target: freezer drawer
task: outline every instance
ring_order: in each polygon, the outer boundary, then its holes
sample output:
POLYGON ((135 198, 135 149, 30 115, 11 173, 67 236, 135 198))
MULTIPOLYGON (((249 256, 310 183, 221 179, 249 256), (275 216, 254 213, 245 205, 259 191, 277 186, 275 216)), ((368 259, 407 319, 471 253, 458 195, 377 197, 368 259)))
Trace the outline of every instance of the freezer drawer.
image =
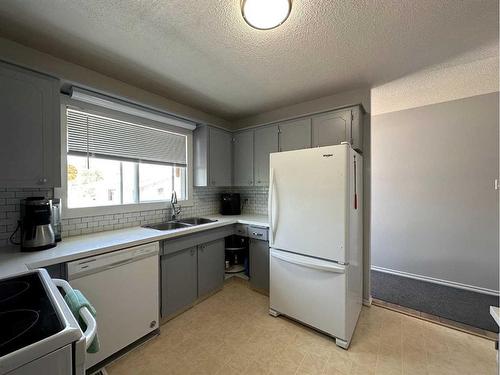
POLYGON ((346 274, 348 267, 331 262, 283 251, 270 249, 270 308, 276 312, 290 317, 335 337, 348 341, 351 339, 346 337, 346 274))

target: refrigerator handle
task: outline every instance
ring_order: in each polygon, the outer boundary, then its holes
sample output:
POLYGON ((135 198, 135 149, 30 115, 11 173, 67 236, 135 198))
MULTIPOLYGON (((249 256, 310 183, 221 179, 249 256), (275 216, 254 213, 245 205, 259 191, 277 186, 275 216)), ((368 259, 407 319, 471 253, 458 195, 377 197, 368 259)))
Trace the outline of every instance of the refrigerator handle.
POLYGON ((276 250, 271 250, 271 257, 293 264, 305 267, 333 273, 345 273, 345 266, 337 265, 333 263, 324 261, 318 261, 318 259, 308 259, 303 256, 298 256, 294 254, 290 254, 274 251, 276 250))
POLYGON ((270 182, 268 196, 268 217, 270 229, 270 237, 269 242, 271 245, 274 241, 273 217, 273 203, 272 196, 273 198, 274 178, 274 169, 270 167, 270 182))

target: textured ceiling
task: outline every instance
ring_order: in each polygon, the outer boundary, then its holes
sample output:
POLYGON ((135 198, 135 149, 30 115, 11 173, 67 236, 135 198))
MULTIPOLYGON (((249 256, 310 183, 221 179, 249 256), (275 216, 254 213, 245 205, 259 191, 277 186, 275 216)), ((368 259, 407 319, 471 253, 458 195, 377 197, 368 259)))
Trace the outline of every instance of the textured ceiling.
POLYGON ((440 64, 408 75, 404 77, 376 87, 371 90, 371 115, 375 115, 417 107, 495 92, 499 91, 499 64, 498 57, 490 57, 468 62, 463 62, 455 60, 456 64, 440 64))
POLYGON ((0 5, 0 35, 150 91, 193 106, 227 119, 235 119, 287 105, 359 87, 371 87, 442 62, 483 45, 498 45, 498 2, 494 0, 351 0, 294 0, 291 16, 281 27, 267 31, 252 30, 242 19, 239 8, 240 0, 72 0, 1 0, 0 5))

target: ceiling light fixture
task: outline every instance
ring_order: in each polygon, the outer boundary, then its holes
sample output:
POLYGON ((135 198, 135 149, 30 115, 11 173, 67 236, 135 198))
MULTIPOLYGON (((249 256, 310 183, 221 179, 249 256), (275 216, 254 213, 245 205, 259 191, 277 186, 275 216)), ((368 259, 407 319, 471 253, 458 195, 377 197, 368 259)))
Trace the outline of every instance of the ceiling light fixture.
POLYGON ((291 0, 241 0, 241 9, 243 17, 248 24, 255 29, 264 30, 268 30, 277 27, 286 21, 291 11, 291 0))

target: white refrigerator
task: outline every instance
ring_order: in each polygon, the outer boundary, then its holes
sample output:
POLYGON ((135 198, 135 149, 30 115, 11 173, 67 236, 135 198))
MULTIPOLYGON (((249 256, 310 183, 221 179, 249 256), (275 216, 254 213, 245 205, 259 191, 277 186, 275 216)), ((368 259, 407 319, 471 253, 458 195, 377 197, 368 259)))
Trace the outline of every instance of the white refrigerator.
POLYGON ((335 338, 338 346, 348 349, 362 307, 362 235, 362 157, 347 144, 331 146, 270 154, 269 220, 270 229, 270 314, 276 316, 282 314, 310 326, 335 338))

